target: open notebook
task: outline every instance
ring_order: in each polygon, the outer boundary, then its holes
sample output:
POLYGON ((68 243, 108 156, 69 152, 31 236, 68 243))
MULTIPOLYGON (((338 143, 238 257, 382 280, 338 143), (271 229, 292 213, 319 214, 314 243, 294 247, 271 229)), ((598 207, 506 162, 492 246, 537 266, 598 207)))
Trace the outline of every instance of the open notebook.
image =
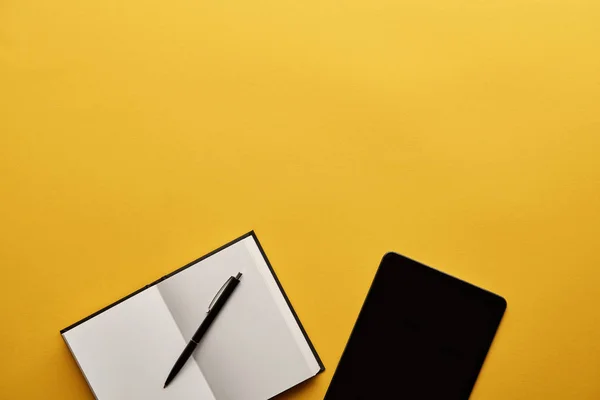
POLYGON ((64 329, 61 333, 83 373, 96 398, 101 400, 140 399, 266 400, 323 371, 324 367, 291 306, 254 233, 250 232, 204 257, 191 263, 98 312, 64 329), (164 382, 175 361, 205 316, 208 307, 215 294, 227 279, 240 271, 243 275, 237 289, 227 302, 187 363, 168 387, 163 389, 164 382))

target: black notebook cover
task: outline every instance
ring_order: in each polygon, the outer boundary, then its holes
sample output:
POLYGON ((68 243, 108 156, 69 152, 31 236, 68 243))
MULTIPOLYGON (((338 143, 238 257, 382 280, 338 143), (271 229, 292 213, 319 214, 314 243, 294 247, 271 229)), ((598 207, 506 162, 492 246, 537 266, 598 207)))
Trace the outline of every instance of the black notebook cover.
POLYGON ((195 260, 167 275, 145 286, 125 297, 117 301, 89 316, 61 330, 60 333, 64 334, 76 327, 101 314, 132 297, 137 295, 146 290, 175 275, 180 273, 190 267, 194 266, 199 262, 210 257, 223 250, 247 238, 251 237, 255 243, 271 274, 276 284, 292 314, 304 338, 318 365, 319 369, 317 373, 324 371, 324 366, 311 341, 308 336, 277 277, 267 257, 254 232, 254 230, 244 235, 205 255, 195 260))
POLYGON ((464 400, 468 399, 506 308, 506 301, 499 296, 397 254, 388 252, 381 263, 324 400, 408 399, 413 400, 464 400))

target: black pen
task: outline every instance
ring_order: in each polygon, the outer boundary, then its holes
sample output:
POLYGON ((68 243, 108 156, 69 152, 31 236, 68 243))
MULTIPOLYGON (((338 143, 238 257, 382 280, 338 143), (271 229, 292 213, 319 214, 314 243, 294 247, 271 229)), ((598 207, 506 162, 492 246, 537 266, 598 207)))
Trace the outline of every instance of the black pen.
POLYGON ((198 344, 220 311, 239 283, 243 273, 239 272, 236 277, 231 276, 225 283, 215 296, 208 309, 207 315, 177 360, 169 374, 164 385, 164 389, 170 383, 181 369, 192 354, 198 344))

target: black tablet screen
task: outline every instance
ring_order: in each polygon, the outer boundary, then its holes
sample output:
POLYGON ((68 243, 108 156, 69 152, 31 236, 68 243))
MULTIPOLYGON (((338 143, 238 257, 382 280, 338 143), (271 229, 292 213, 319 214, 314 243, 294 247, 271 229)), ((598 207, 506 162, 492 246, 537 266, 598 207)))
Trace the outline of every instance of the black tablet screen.
POLYGON ((387 253, 381 263, 324 400, 363 400, 378 399, 437 400, 465 400, 469 397, 506 307, 506 301, 499 296, 394 253, 387 253))

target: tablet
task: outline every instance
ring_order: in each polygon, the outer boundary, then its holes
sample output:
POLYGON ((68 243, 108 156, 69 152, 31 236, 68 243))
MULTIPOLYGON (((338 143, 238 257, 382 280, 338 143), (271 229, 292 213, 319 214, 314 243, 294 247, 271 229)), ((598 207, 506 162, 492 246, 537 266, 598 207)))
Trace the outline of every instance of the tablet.
POLYGON ((413 400, 464 400, 468 399, 506 308, 506 302, 504 298, 395 253, 388 253, 383 258, 329 387, 324 400, 408 399, 413 400))

